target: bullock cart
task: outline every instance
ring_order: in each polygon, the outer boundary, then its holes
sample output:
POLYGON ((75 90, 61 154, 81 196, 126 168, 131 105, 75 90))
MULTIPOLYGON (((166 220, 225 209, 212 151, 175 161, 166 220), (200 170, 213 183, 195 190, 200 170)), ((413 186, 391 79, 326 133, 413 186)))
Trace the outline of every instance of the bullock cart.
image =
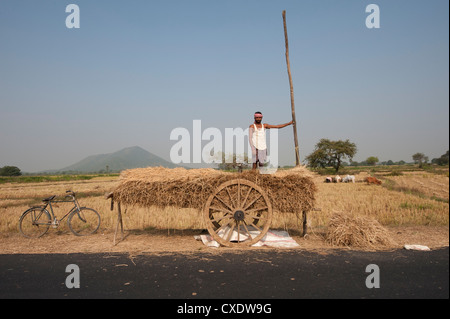
POLYGON ((193 208, 200 211, 207 230, 214 240, 224 246, 249 246, 258 242, 268 231, 273 219, 273 211, 284 213, 303 213, 303 234, 306 234, 306 215, 308 211, 314 210, 316 187, 309 173, 305 168, 299 167, 289 170, 278 171, 273 174, 260 174, 258 170, 238 173, 231 173, 210 169, 188 169, 180 168, 170 169, 159 167, 144 168, 127 170, 121 173, 118 186, 108 197, 112 199, 111 206, 112 210, 115 201, 118 205, 118 220, 115 237, 120 224, 123 233, 121 206, 160 207, 172 206, 180 208, 193 208))

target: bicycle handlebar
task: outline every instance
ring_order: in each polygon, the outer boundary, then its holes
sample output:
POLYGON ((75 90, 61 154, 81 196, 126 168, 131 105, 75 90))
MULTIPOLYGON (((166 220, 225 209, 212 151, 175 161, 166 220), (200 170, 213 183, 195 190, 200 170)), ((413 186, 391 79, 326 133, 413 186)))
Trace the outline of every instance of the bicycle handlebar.
POLYGON ((75 197, 75 193, 73 192, 74 191, 68 190, 65 192, 69 195, 66 196, 71 196, 75 197))

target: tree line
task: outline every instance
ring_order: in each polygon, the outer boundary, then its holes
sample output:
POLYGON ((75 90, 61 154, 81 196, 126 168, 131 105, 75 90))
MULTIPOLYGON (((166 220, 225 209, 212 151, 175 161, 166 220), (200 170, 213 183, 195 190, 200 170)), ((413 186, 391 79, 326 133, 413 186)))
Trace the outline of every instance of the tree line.
MULTIPOLYGON (((390 160, 385 162, 380 163, 378 157, 374 156, 370 156, 365 161, 358 163, 352 160, 358 150, 356 144, 348 140, 343 141, 341 140, 335 141, 327 139, 321 139, 315 146, 314 151, 305 158, 308 166, 312 168, 320 168, 333 167, 337 173, 342 165, 359 166, 373 166, 377 164, 386 165, 402 165, 407 163, 403 161, 395 162, 390 160), (345 163, 348 159, 349 164, 345 163)), ((422 168, 424 164, 427 164, 429 159, 424 153, 416 153, 412 155, 412 160, 422 168)), ((431 163, 438 165, 449 165, 449 151, 448 151, 440 157, 432 159, 431 163)))
POLYGON ((4 166, 0 168, 0 176, 21 176, 22 174, 21 170, 18 167, 14 166, 4 166))

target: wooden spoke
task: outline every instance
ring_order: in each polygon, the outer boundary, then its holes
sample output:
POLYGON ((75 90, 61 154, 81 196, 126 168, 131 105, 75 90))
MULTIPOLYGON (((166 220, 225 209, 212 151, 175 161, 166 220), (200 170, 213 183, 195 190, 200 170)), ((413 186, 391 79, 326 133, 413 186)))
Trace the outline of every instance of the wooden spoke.
POLYGON ((234 202, 229 190, 229 188, 225 188, 226 191, 229 197, 231 204, 233 206, 232 210, 235 206, 233 205, 233 201, 234 202))
POLYGON ((251 203, 247 205, 244 209, 245 210, 246 210, 252 205, 260 198, 262 197, 261 193, 260 195, 250 202, 251 203))
POLYGON ((228 235, 226 240, 229 241, 230 241, 233 231, 235 227, 235 225, 233 224, 231 229, 229 230, 228 235))
POLYGON ((223 228, 227 226, 231 223, 229 222, 222 224, 216 231, 215 229, 215 233, 217 234, 221 231, 219 230, 225 229, 223 228))
POLYGON ((251 210, 246 210, 246 213, 249 214, 254 212, 268 209, 268 206, 263 206, 265 207, 250 209, 251 210))
POLYGON ((229 219, 233 217, 231 216, 225 215, 227 216, 219 217, 221 218, 210 219, 211 222, 218 222, 224 219, 228 218, 229 219))
POLYGON ((233 211, 233 208, 228 205, 228 204, 223 201, 225 200, 222 200, 219 196, 218 198, 217 193, 214 197, 216 198, 221 202, 232 211, 233 211))
POLYGON ((264 221, 267 219, 264 217, 259 216, 247 215, 249 217, 253 219, 255 219, 259 221, 264 221))
POLYGON ((248 191, 243 201, 241 206, 244 206, 251 191, 252 191, 253 187, 250 186, 248 191))
POLYGON ((237 203, 239 206, 240 202, 240 194, 241 190, 239 189, 241 189, 240 184, 241 186, 240 181, 241 180, 238 180, 237 189, 237 203))
POLYGON ((210 206, 210 210, 214 210, 222 212, 226 214, 231 214, 234 213, 230 210, 225 209, 213 206, 210 206))
POLYGON ((246 223, 243 223, 243 225, 250 239, 251 241, 252 239, 252 237, 247 227, 246 223))
POLYGON ((252 222, 250 225, 254 227, 260 231, 262 232, 262 230, 252 222))

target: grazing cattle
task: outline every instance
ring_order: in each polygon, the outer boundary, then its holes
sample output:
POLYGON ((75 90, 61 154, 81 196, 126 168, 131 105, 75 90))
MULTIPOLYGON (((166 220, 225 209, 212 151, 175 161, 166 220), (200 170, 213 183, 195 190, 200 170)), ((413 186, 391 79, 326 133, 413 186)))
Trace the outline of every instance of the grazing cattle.
POLYGON ((343 182, 347 183, 350 182, 355 183, 355 176, 353 175, 347 175, 347 176, 343 178, 343 182))
POLYGON ((366 180, 367 183, 370 184, 374 184, 381 185, 382 182, 376 178, 374 177, 367 177, 366 180))
POLYGON ((326 177, 325 182, 327 183, 331 183, 333 181, 332 177, 326 177))
POLYGON ((337 176, 333 178, 333 182, 337 183, 340 182, 341 182, 341 178, 338 174, 337 176))

